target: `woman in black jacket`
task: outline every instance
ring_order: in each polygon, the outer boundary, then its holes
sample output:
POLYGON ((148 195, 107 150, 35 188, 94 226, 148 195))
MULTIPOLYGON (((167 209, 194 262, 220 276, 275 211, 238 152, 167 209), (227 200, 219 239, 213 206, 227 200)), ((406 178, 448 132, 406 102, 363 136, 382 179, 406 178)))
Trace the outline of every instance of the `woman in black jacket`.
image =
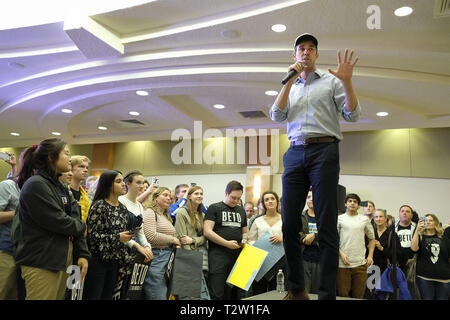
POLYGON ((374 230, 375 240, 375 247, 374 251, 373 256, 374 265, 377 265, 380 269, 380 274, 382 274, 388 266, 388 258, 390 263, 392 263, 392 255, 393 241, 396 241, 396 263, 402 260, 401 249, 401 245, 398 237, 395 237, 393 233, 393 227, 388 227, 387 222, 387 215, 385 210, 381 209, 378 209, 374 212, 373 217, 375 225, 374 230))
POLYGON ((59 139, 48 139, 43 141, 37 146, 32 146, 33 154, 23 162, 23 171, 36 171, 34 175, 25 182, 21 190, 19 202, 20 234, 15 254, 16 264, 21 266, 26 289, 26 300, 58 300, 63 298, 68 276, 66 272, 68 266, 72 265, 72 254, 73 252, 80 270, 80 277, 82 281, 87 271, 90 256, 84 236, 87 227, 81 220, 77 211, 72 209, 69 192, 58 180, 59 175, 70 170, 70 154, 66 143, 59 139))

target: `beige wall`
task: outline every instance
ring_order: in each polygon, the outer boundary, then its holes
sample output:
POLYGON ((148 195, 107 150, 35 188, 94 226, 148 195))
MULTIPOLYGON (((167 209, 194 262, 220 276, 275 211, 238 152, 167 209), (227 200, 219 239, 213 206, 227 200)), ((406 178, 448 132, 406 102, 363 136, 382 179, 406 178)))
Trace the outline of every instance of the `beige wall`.
MULTIPOLYGON (((223 164, 206 164, 203 155, 205 151, 208 156, 210 154, 214 156, 214 153, 207 150, 215 150, 214 141, 210 140, 204 140, 203 143, 201 164, 194 164, 194 155, 195 151, 194 142, 190 142, 191 150, 190 164, 182 163, 178 165, 174 164, 171 157, 172 151, 180 142, 164 141, 138 141, 126 143, 117 143, 116 150, 114 168, 125 173, 132 169, 141 170, 144 175, 180 175, 224 173, 245 173, 246 168, 246 164, 226 164, 226 143, 225 139, 221 144, 217 145, 217 150, 222 150, 223 157, 217 157, 223 161, 223 164)), ((236 144, 234 147, 234 155, 237 155, 236 144)))
MULTIPOLYGON (((92 159, 92 155, 93 145, 68 145, 71 155, 84 155, 91 159, 92 159)), ((0 160, 0 181, 4 179, 10 171, 10 166, 7 164, 2 160, 0 160)), ((25 148, 26 147, 20 147, 18 148, 0 148, 0 151, 11 153, 14 153, 16 156, 17 161, 18 161, 20 154, 25 148)))
MULTIPOLYGON (((435 128, 433 129, 399 129, 359 132, 344 133, 344 140, 340 143, 341 175, 360 175, 440 178, 450 179, 450 128, 435 128)), ((215 164, 209 165, 205 163, 199 164, 184 164, 176 165, 172 162, 171 155, 172 150, 180 142, 164 141, 136 141, 125 143, 117 143, 115 147, 115 155, 114 168, 126 172, 132 169, 142 170, 145 175, 173 175, 196 174, 233 173, 246 173, 246 165, 238 164, 215 164)), ((275 173, 283 173, 282 157, 288 146, 288 141, 286 135, 279 135, 278 167, 275 173)), ((83 154, 91 158, 93 145, 69 145, 71 154, 83 154)), ((5 177, 10 168, 4 161, 0 161, 0 177, 5 177)), ((18 158, 23 148, 0 148, 0 151, 14 152, 18 158)), ((222 142, 223 161, 226 162, 226 143, 222 142)), ((203 143, 203 151, 214 142, 206 139, 203 143)), ((194 163, 194 144, 192 143, 191 162, 194 163)), ((237 158, 237 143, 234 147, 235 160, 237 158)))
MULTIPOLYGON (((450 178, 450 128, 436 128, 432 129, 398 129, 360 132, 344 133, 344 138, 340 145, 340 162, 342 175, 400 176, 405 177, 450 178)), ((288 147, 286 135, 280 135, 280 160, 288 147)), ((283 173, 282 162, 281 160, 279 173, 283 173)))
POLYGON ((71 155, 82 155, 87 156, 92 162, 92 159, 93 145, 87 144, 83 145, 68 145, 69 150, 71 155))

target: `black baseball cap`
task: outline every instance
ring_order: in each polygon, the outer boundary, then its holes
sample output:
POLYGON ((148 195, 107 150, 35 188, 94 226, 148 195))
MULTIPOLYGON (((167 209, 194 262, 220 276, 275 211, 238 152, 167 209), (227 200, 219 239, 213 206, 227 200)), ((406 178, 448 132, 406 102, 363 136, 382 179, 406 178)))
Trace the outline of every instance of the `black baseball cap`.
POLYGON ((318 40, 312 35, 308 33, 304 33, 302 34, 296 38, 294 46, 294 50, 300 43, 307 41, 312 41, 316 47, 317 49, 318 45, 318 40))

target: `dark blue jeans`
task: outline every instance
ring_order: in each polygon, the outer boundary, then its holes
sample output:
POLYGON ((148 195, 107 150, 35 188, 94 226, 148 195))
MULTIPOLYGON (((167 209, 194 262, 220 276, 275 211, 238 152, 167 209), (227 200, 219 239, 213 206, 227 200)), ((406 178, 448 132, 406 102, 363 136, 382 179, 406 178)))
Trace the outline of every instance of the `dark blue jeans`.
POLYGON ((320 283, 318 291, 319 299, 336 299, 336 289, 339 252, 339 238, 337 230, 337 216, 338 212, 337 197, 337 189, 340 169, 339 162, 339 150, 338 141, 329 143, 320 143, 301 146, 291 146, 283 156, 284 171, 282 177, 282 206, 283 238, 287 264, 287 289, 294 293, 302 291, 305 287, 303 260, 301 251, 302 245, 298 234, 302 230, 301 213, 305 205, 307 195, 310 185, 313 190, 313 201, 318 230, 318 238, 320 250, 320 283))
POLYGON ((152 249, 153 257, 150 267, 147 272, 144 282, 142 290, 147 300, 167 300, 167 293, 168 289, 167 284, 165 278, 165 272, 172 252, 172 248, 163 248, 161 249, 155 248, 152 249))
POLYGON ((448 300, 450 297, 450 283, 443 283, 436 281, 426 280, 416 276, 416 283, 418 287, 422 300, 448 300))

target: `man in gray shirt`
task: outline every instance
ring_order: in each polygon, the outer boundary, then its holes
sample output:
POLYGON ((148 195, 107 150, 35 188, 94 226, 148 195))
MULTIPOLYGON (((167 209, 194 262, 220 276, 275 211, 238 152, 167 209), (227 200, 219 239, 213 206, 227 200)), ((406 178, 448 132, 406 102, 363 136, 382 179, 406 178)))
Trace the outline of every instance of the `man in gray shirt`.
POLYGON ((353 68, 359 58, 356 58, 352 63, 353 51, 349 54, 346 48, 343 60, 338 50, 338 70, 327 69, 332 74, 326 74, 316 69, 315 63, 318 58, 318 40, 310 34, 301 34, 294 43, 294 62, 287 71, 296 70, 298 78, 294 77, 283 86, 270 110, 271 119, 278 122, 287 121, 287 134, 291 144, 283 158, 284 170, 282 178, 282 211, 284 244, 287 262, 287 277, 288 293, 284 299, 309 299, 305 288, 304 273, 300 241, 298 235, 302 228, 300 211, 304 208, 309 186, 312 186, 313 198, 317 224, 319 246, 321 250, 320 259, 320 276, 319 299, 335 299, 339 252, 339 238, 337 230, 337 189, 339 177, 339 153, 338 142, 343 138, 339 124, 339 116, 350 122, 358 121, 361 109, 352 85, 353 68))

